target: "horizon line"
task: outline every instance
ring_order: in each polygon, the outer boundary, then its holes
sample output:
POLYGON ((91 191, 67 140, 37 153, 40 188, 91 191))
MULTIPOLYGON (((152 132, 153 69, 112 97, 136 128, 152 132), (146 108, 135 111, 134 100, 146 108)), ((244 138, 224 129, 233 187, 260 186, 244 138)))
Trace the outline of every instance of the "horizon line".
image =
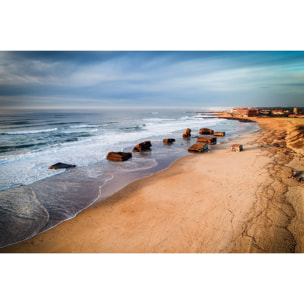
POLYGON ((226 109, 234 107, 232 106, 213 106, 209 107, 203 106, 59 106, 61 107, 55 106, 47 106, 43 107, 35 106, 0 106, 0 111, 1 109, 6 110, 30 110, 34 109, 41 110, 64 110, 64 109, 68 110, 77 109, 82 110, 89 109, 87 110, 94 109, 186 109, 193 108, 204 109, 202 108, 209 109, 226 109))

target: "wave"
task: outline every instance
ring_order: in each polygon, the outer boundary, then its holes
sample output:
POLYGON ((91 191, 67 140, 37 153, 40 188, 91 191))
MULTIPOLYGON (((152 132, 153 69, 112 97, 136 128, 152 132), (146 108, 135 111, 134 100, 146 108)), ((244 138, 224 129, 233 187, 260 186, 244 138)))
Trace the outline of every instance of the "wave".
POLYGON ((90 127, 72 127, 71 126, 72 130, 58 130, 58 128, 45 129, 37 130, 20 131, 12 132, 6 132, 0 133, 0 135, 24 135, 31 134, 48 133, 58 131, 59 131, 64 134, 81 133, 87 132, 89 133, 96 132, 99 130, 95 127, 96 128, 90 127), (88 128, 86 131, 85 128, 88 128), (79 128, 79 130, 76 129, 79 128), (85 130, 80 130, 83 129, 85 130))
POLYGON ((149 121, 153 122, 153 121, 157 122, 166 121, 176 121, 176 119, 164 118, 159 118, 155 117, 157 118, 146 118, 142 119, 145 121, 149 121))
POLYGON ((114 124, 118 124, 120 122, 114 121, 108 121, 110 122, 106 122, 100 125, 103 127, 110 126, 114 124))
POLYGON ((124 127, 118 128, 121 130, 136 130, 143 129, 141 128, 146 126, 146 124, 141 124, 143 125, 138 125, 130 127, 124 127))
POLYGON ((32 147, 44 145, 43 143, 38 143, 40 144, 28 144, 14 145, 0 146, 0 153, 3 153, 17 150, 18 149, 30 148, 32 147))
POLYGON ((25 131, 13 132, 9 132, 1 133, 1 135, 18 135, 31 134, 42 133, 53 132, 58 130, 57 128, 53 128, 51 129, 34 130, 25 131))
POLYGON ((78 131, 75 127, 73 130, 63 130, 59 132, 62 134, 70 134, 85 133, 91 133, 98 132, 98 130, 96 127, 95 129, 83 130, 79 129, 78 131))
POLYGON ((179 120, 185 121, 188 120, 193 120, 197 119, 193 116, 183 116, 178 119, 179 120))
MULTIPOLYGON (((82 134, 69 138, 63 139, 59 141, 57 141, 52 144, 47 142, 35 143, 29 143, 10 145, 4 145, 0 146, 0 154, 19 150, 24 149, 32 148, 33 151, 36 150, 41 147, 48 147, 48 149, 49 149, 59 144, 70 143, 76 142, 80 140, 80 138, 85 138, 92 137, 92 135, 88 134, 82 134)), ((57 136, 60 137, 60 134, 57 136)))
POLYGON ((90 128, 97 128, 100 126, 98 125, 94 125, 83 124, 79 125, 75 125, 68 127, 74 129, 90 128))
POLYGON ((19 121, 12 121, 2 120, 4 121, 0 121, 0 125, 4 125, 5 126, 9 123, 11 125, 17 126, 21 125, 19 126, 29 125, 30 123, 30 122, 26 120, 22 121, 23 120, 19 121))

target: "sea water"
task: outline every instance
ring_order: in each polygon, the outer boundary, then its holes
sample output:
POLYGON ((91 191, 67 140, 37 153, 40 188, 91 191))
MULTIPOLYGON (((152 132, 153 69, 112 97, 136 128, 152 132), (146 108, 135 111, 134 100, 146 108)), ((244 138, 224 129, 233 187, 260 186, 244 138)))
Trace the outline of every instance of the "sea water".
POLYGON ((21 241, 53 227, 65 220, 75 217, 82 210, 116 192, 134 180, 147 176, 166 168, 176 159, 189 154, 187 150, 197 139, 184 140, 182 136, 184 130, 190 127, 192 135, 198 135, 199 128, 207 128, 226 132, 226 136, 218 139, 218 143, 228 140, 239 135, 256 131, 259 127, 252 123, 248 124, 232 120, 219 119, 208 113, 188 112, 184 109, 100 109, 98 110, 28 110, 1 111, 0 116, 0 248, 21 241), (131 152, 134 146, 140 142, 151 140, 152 148, 150 152, 134 153, 131 159, 125 162, 114 163, 106 160, 108 152, 115 151, 131 152), (73 169, 52 170, 47 167, 58 162, 76 165, 73 169), (162 141, 165 137, 177 139, 172 145, 164 145, 162 141))

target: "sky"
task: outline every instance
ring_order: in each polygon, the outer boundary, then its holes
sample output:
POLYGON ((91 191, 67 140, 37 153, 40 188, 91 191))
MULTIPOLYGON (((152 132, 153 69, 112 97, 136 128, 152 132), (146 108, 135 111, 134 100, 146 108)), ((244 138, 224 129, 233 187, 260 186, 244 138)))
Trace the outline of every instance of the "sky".
POLYGON ((236 107, 259 106, 267 107, 286 106, 304 106, 304 52, 300 51, 0 51, 0 107, 43 108, 140 107, 236 107))

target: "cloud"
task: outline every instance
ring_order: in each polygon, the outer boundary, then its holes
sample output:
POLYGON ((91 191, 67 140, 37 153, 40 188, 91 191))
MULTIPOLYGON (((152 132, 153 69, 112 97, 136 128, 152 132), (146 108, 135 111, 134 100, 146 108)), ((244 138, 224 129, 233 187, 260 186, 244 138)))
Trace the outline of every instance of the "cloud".
POLYGON ((9 103, 19 105, 23 103, 29 105, 60 105, 60 100, 72 106, 74 101, 75 106, 84 105, 101 105, 110 102, 117 105, 136 105, 144 103, 148 105, 185 104, 202 106, 211 101, 219 104, 232 103, 265 102, 274 104, 280 95, 289 95, 290 102, 297 100, 303 93, 304 52, 163 52, 0 52, 0 106, 9 103))

